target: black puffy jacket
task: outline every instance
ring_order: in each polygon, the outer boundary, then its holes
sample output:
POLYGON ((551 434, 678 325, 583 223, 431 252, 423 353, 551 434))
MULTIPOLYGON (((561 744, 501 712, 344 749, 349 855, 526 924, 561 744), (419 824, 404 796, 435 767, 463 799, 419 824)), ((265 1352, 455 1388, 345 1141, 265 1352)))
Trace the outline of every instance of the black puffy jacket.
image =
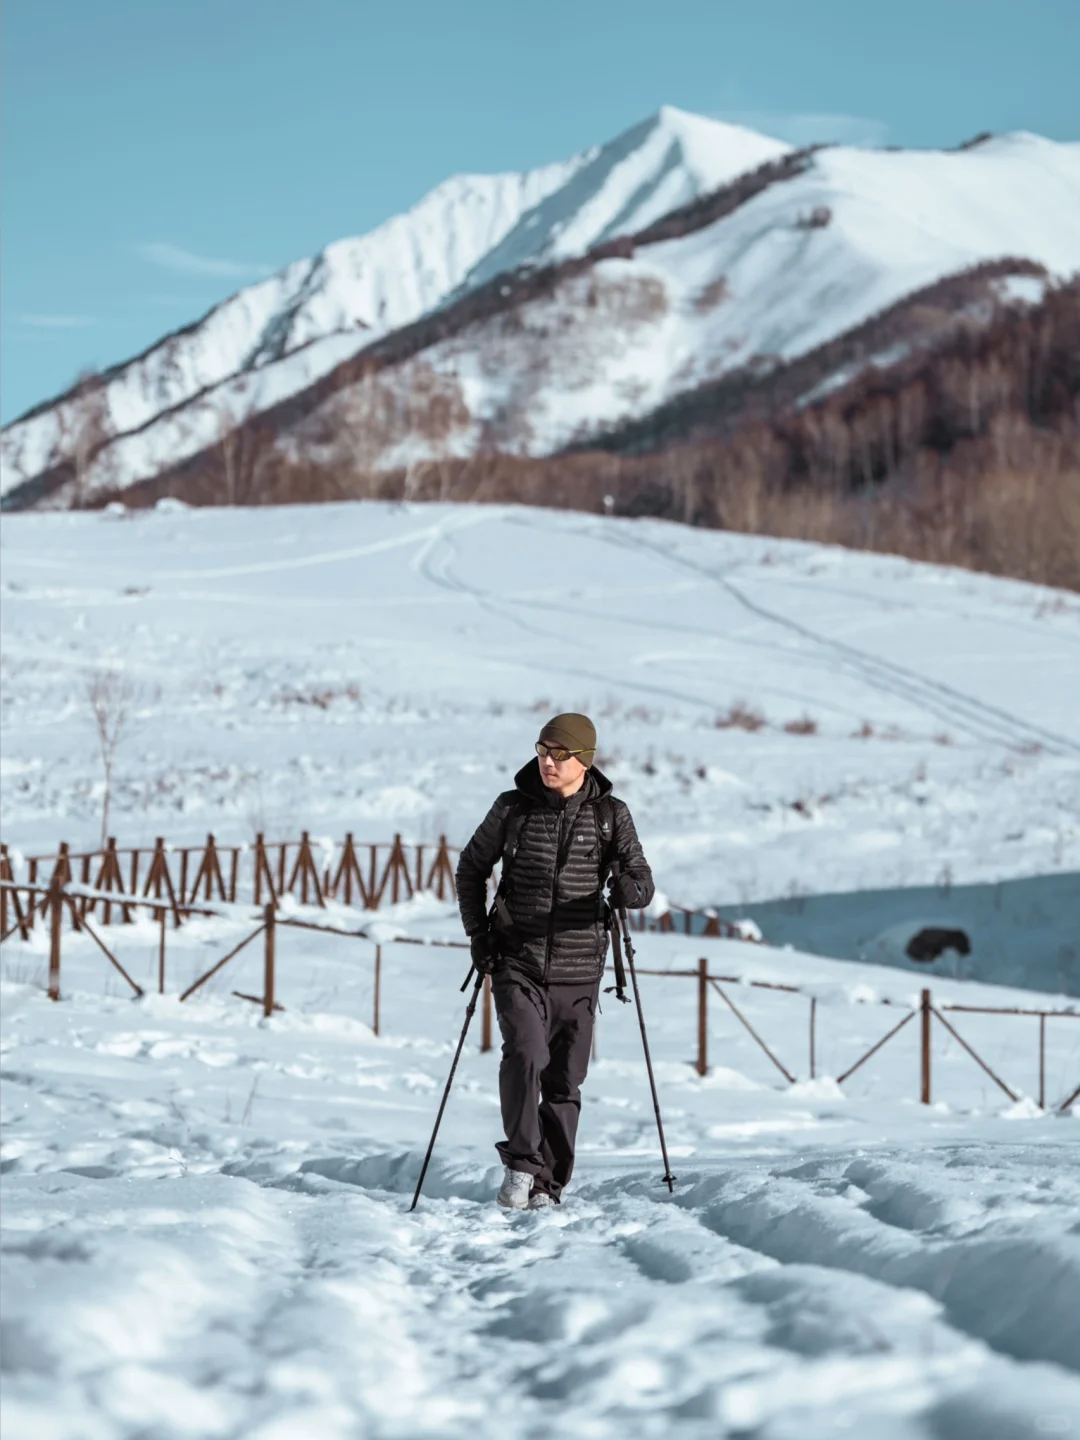
MULTIPOLYGON (((497 914, 490 924, 500 955, 515 969, 544 984, 588 983, 602 976, 608 944, 603 891, 605 855, 596 802, 612 790, 611 783, 594 766, 579 791, 566 799, 544 786, 536 759, 515 775, 516 789, 500 795, 460 856, 456 879, 463 926, 470 936, 489 928, 486 882, 504 855, 509 817, 517 810, 515 851, 506 857, 501 892, 514 925, 509 929, 497 914)), ((607 854, 637 886, 636 907, 647 906, 654 894, 653 879, 626 804, 611 797, 613 839, 607 854)))

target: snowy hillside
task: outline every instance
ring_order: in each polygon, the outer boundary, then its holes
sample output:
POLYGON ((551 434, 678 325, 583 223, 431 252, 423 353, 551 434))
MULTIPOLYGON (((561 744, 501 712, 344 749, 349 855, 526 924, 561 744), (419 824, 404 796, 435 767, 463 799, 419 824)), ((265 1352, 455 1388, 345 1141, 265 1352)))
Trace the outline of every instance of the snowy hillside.
MULTIPOLYGON (((4 1440, 503 1440, 507 1433, 619 1440, 1035 1440, 1068 1433, 1080 1411, 1080 1140, 1078 1000, 825 959, 746 943, 644 934, 636 938, 641 968, 735 976, 724 992, 795 1079, 785 1078, 718 993, 708 992, 708 1074, 697 1074, 698 986, 692 977, 642 974, 642 991, 676 1187, 664 1189, 635 1015, 605 996, 583 1100, 576 1174, 558 1210, 509 1215, 495 1208, 498 1048, 482 1053, 479 1016, 464 1054, 419 1210, 406 1213, 463 1015, 464 949, 394 943, 394 937, 461 942, 455 908, 427 894, 375 916, 318 912, 366 939, 277 927, 277 1012, 267 1021, 242 995, 261 995, 263 955, 251 944, 182 1004, 177 996, 252 930, 242 907, 168 931, 163 995, 157 993, 159 928, 149 919, 107 933, 144 995, 136 1000, 87 934, 63 933, 60 1004, 46 1000, 47 930, 5 943, 0 959, 4 1440), (931 1036, 932 1104, 921 1105, 920 1025, 914 1017, 846 1079, 839 1078, 907 1015, 925 983, 938 1004, 1051 1011, 1048 1017, 952 1013, 957 1029, 1011 1089, 1006 1096, 937 1019, 931 1036), (379 1034, 374 1033, 376 943, 380 944, 379 1034)), ((120 746, 112 827, 123 840, 250 839, 253 831, 463 840, 522 761, 553 708, 585 708, 597 717, 601 764, 630 804, 662 890, 688 903, 1076 870, 1080 859, 1080 601, 1062 592, 884 557, 667 525, 520 508, 374 505, 189 510, 169 501, 154 509, 3 517, 2 803, 5 840, 26 853, 95 842, 102 794, 85 684, 94 673, 128 680, 135 720, 120 746)))
MULTIPOLYGON (((381 1037, 372 1035, 372 944, 279 931, 279 993, 286 1008, 267 1023, 230 989, 259 993, 259 957, 247 952, 183 1005, 176 991, 233 945, 247 927, 203 921, 170 938, 167 993, 132 1002, 87 937, 65 937, 63 1002, 53 1006, 38 989, 47 945, 5 947, 3 1252, 5 1440, 129 1440, 219 1437, 223 1440, 502 1439, 511 1415, 519 1435, 585 1434, 600 1440, 826 1440, 840 1432, 869 1440, 1033 1440, 1065 1434, 1080 1410, 1079 1106, 1057 1116, 1037 1108, 1036 1021, 998 1016, 951 1017, 1022 1098, 1011 1102, 940 1027, 933 1045, 933 1106, 920 1106, 917 1024, 910 1024, 841 1087, 834 1079, 893 1026, 913 999, 911 978, 728 942, 706 942, 713 970, 799 984, 800 996, 729 986, 733 1000, 797 1075, 789 1086, 716 995, 709 1011, 710 1074, 694 1073, 695 983, 682 979, 641 979, 676 1186, 667 1196, 633 1013, 605 1002, 583 1104, 576 1175, 559 1211, 509 1216, 490 1203, 498 1175, 497 1053, 479 1053, 479 1022, 465 1053, 419 1211, 406 1213, 463 1012, 463 951, 383 944, 381 1037), (817 1080, 807 1079, 806 996, 817 999, 817 1080)), ((1080 1079, 1080 1018, 1048 1019, 1047 1104, 1058 1105, 1080 1079)), ((422 901, 385 918, 383 933, 454 934, 456 919, 422 901)), ((653 970, 695 965, 703 942, 642 936, 640 962, 653 970)), ((119 952, 143 985, 155 983, 156 926, 121 932, 119 952)), ((1043 997, 941 984, 937 1003, 1037 1005, 1043 997)))
POLYGON ((1062 592, 884 557, 681 527, 510 507, 357 505, 186 511, 171 502, 149 512, 6 516, 3 521, 3 806, 5 838, 30 854, 95 841, 100 817, 100 771, 85 690, 88 674, 118 667, 132 680, 139 714, 120 750, 112 827, 125 843, 194 839, 250 840, 256 830, 364 838, 463 841, 526 757, 542 719, 554 709, 582 709, 597 716, 602 766, 634 808, 663 892, 681 904, 742 903, 801 893, 957 883, 1080 869, 1080 602, 1062 592))
MULTIPOLYGON (((26 504, 55 489, 50 503, 70 503, 75 464, 83 498, 190 465, 221 471, 220 443, 235 423, 264 415, 279 451, 295 462, 378 470, 486 449, 541 456, 640 418, 679 395, 728 374, 760 375, 849 332, 885 308, 971 266, 1011 259, 1017 268, 988 289, 986 300, 1028 305, 1041 297, 1047 280, 1080 272, 1080 147, 1017 132, 952 152, 893 152, 832 148, 800 154, 746 131, 668 110, 597 151, 526 175, 448 181, 410 213, 236 296, 201 323, 117 371, 101 392, 60 402, 10 426, 4 437, 4 492, 26 504), (686 205, 737 178, 740 188, 712 219, 686 205)), ((894 352, 864 355, 859 363, 890 364, 903 357, 894 352)), ((983 303, 965 312, 969 324, 988 317, 983 303)), ((846 367, 827 386, 851 377, 846 367)))
MULTIPOLYGON (((138 438, 126 442, 109 462, 121 485, 162 464, 154 448, 167 434, 171 462, 212 442, 236 420, 292 395, 380 336, 412 322, 456 293, 477 286, 504 269, 579 254, 613 234, 635 230, 784 151, 787 146, 751 131, 666 108, 609 143, 562 162, 519 174, 457 176, 440 185, 405 215, 395 217, 368 235, 342 240, 217 306, 201 321, 110 372, 104 396, 103 428, 111 435, 137 437, 159 417, 181 413, 140 451, 138 438)), ((3 440, 3 493, 54 464, 81 423, 78 402, 61 400, 8 427, 3 440)))

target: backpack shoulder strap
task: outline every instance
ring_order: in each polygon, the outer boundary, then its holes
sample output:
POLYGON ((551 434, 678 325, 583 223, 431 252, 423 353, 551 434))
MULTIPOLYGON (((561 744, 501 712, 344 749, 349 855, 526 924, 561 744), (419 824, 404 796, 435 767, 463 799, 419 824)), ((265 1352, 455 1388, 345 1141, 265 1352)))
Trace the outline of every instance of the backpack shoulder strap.
POLYGON ((516 855, 520 840, 520 836, 525 816, 525 807, 521 793, 515 792, 508 809, 505 826, 502 856, 504 871, 507 864, 512 862, 516 855))
POLYGON ((500 876, 490 913, 490 918, 497 914, 506 930, 513 931, 513 921, 506 903, 506 897, 510 889, 510 873, 517 850, 525 815, 525 803, 519 791, 510 794, 504 825, 500 876))

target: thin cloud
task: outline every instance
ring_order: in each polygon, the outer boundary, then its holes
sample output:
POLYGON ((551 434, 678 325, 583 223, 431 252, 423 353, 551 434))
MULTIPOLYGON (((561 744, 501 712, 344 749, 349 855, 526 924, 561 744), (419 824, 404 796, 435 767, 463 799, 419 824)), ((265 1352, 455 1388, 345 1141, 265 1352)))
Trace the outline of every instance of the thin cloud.
POLYGON ((271 273, 271 267, 263 264, 202 256, 169 242, 147 242, 136 245, 136 250, 143 258, 160 267, 175 273, 224 278, 241 278, 253 276, 263 276, 271 273))
POLYGON ((48 314, 32 313, 19 316, 21 324, 34 328, 63 329, 83 328, 97 324, 95 317, 85 315, 65 314, 48 314))
POLYGON ((879 147, 889 142, 890 126, 882 120, 843 113, 821 112, 792 113, 767 111, 722 112, 717 118, 742 125, 801 147, 815 143, 830 142, 859 147, 879 147))

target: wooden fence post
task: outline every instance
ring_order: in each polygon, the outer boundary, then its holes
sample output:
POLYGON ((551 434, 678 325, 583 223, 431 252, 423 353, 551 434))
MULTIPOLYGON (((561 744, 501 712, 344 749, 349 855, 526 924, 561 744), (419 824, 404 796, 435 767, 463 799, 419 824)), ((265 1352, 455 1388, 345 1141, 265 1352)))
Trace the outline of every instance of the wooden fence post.
MULTIPOLYGON (((27 895, 26 916, 29 928, 34 928, 37 916, 37 906, 32 892, 28 891, 27 895)), ((29 884, 33 888, 37 883, 38 861, 36 857, 30 857, 28 861, 29 884)))
POLYGON ((931 1022, 932 1018, 931 993, 928 988, 921 991, 921 1103, 929 1105, 931 1101, 931 1022))
POLYGON ((707 1022, 708 966, 707 958, 700 958, 698 966, 698 1049, 696 1067, 698 1075, 704 1077, 708 1072, 707 1043, 707 1022))
POLYGON ((811 1079, 815 1079, 816 1063, 816 1047, 815 1043, 816 1037, 816 1014, 817 998, 812 996, 810 1000, 809 1035, 809 1074, 811 1079))
POLYGON ((60 1001, 60 991, 61 944, 63 909, 63 895, 58 879, 54 877, 50 886, 49 906, 50 918, 50 943, 48 989, 48 998, 53 1001, 60 1001))
POLYGON ((481 1053, 489 1053, 493 1047, 492 1032, 492 993, 490 976, 485 976, 483 990, 481 1053))
POLYGON ((159 920, 158 984, 158 994, 164 994, 165 988, 166 933, 166 926, 167 920, 166 911, 163 905, 158 912, 159 920))
POLYGON ((299 878, 301 887, 301 904, 309 904, 309 886, 314 889, 315 899, 320 907, 324 907, 325 903, 317 870, 312 856, 309 832, 303 830, 297 858, 286 888, 295 895, 296 882, 299 878))
POLYGON ((269 903, 264 910, 265 935, 264 944, 264 995, 263 999, 264 1017, 269 1018, 274 1011, 275 961, 275 926, 276 916, 274 906, 269 903))
POLYGON ((445 834, 440 834, 436 858, 427 876, 427 888, 436 890, 439 901, 445 900, 447 889, 451 899, 456 895, 456 879, 453 865, 451 863, 445 834))
POLYGON ((377 943, 375 951, 373 990, 373 1034, 378 1037, 380 1032, 381 980, 382 947, 377 943))

